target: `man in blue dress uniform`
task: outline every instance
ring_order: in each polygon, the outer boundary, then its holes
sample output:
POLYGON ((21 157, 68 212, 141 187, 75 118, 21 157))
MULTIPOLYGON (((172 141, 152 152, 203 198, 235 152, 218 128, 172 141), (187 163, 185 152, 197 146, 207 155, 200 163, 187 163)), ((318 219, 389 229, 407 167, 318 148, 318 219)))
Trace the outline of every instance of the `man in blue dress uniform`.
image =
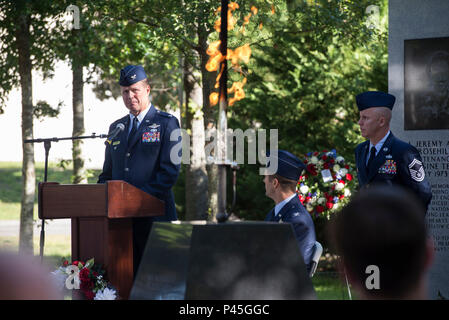
MULTIPOLYGON (((316 239, 314 225, 311 216, 302 205, 296 192, 296 186, 300 176, 305 166, 295 155, 283 150, 278 150, 277 160, 278 162, 276 173, 272 175, 266 175, 264 179, 266 195, 276 203, 275 207, 266 215, 265 221, 280 222, 284 222, 292 224, 297 242, 305 263, 309 272, 312 255, 316 239)), ((274 153, 270 156, 274 157, 274 153)))
POLYGON ((179 129, 179 122, 174 116, 156 109, 149 100, 150 88, 146 74, 142 66, 129 65, 121 70, 119 83, 123 100, 129 114, 111 124, 108 133, 119 132, 115 137, 111 137, 107 142, 103 170, 99 177, 98 183, 103 183, 109 180, 123 180, 160 199, 165 202, 165 215, 157 217, 133 218, 133 225, 134 275, 136 273, 153 221, 168 221, 177 220, 173 193, 171 189, 177 179, 181 164, 175 164, 170 157, 172 148, 181 141, 171 141, 170 136, 173 130, 179 129))
POLYGON ((418 150, 411 145, 395 137, 390 130, 390 122, 392 115, 392 111, 395 101, 395 97, 387 93, 375 91, 369 91, 361 94, 357 95, 356 100, 358 108, 360 112, 360 119, 358 123, 360 127, 362 136, 368 140, 358 145, 355 150, 355 155, 359 184, 361 188, 366 188, 374 184, 381 184, 387 186, 398 185, 414 192, 421 201, 425 208, 427 208, 432 198, 431 187, 425 173, 421 157, 418 150))

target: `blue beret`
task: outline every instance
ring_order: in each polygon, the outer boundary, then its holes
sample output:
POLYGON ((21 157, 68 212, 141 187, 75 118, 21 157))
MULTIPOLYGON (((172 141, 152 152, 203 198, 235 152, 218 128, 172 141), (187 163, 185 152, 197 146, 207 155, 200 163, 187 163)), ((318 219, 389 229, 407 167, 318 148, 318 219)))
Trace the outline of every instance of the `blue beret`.
POLYGON ((378 91, 367 91, 356 96, 356 101, 359 111, 362 111, 369 108, 374 107, 386 107, 392 110, 396 99, 393 95, 386 93, 378 91))
POLYGON ((140 65, 129 65, 127 66, 121 70, 119 84, 122 86, 129 86, 135 83, 147 78, 146 74, 143 67, 140 65))
MULTIPOLYGON (((302 172, 306 167, 304 163, 294 155, 288 151, 282 150, 278 150, 278 167, 276 173, 277 174, 283 177, 291 180, 298 181, 300 176, 302 172)), ((271 154, 268 150, 267 157, 271 154)), ((266 165, 269 166, 269 163, 266 165)))

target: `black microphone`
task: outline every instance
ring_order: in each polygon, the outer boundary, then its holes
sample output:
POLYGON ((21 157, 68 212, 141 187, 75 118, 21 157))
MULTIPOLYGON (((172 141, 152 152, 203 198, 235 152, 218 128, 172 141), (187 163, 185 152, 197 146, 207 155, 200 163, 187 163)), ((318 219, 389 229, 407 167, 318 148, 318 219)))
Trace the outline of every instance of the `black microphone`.
POLYGON ((110 144, 112 140, 118 136, 125 128, 125 125, 121 123, 118 123, 115 129, 108 135, 108 138, 105 142, 110 144))

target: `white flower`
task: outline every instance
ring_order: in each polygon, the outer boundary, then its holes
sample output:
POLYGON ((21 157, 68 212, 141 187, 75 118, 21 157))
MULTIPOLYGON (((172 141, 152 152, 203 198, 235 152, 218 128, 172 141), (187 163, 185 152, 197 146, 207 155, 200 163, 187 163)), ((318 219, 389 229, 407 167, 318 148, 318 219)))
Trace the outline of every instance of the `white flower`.
POLYGON ((94 300, 115 300, 116 298, 116 291, 112 289, 108 288, 103 289, 105 290, 101 290, 97 291, 96 296, 95 294, 94 300))
POLYGON ((336 173, 340 171, 339 170, 342 168, 337 164, 333 166, 334 173, 335 171, 336 173))
POLYGON ((326 203, 326 199, 323 197, 322 197, 318 199, 318 204, 320 205, 324 205, 326 203))
POLYGON ((306 206, 306 210, 309 212, 312 212, 314 208, 313 207, 311 204, 307 204, 306 206))
POLYGON ((305 185, 302 185, 300 188, 300 192, 303 194, 305 194, 309 191, 309 187, 305 185))
POLYGON ((344 191, 344 195, 345 197, 349 197, 351 194, 350 190, 347 188, 345 188, 344 191))
POLYGON ((339 156, 336 158, 336 162, 339 163, 343 162, 344 160, 345 159, 341 156, 339 156))
POLYGON ((334 203, 333 207, 331 208, 334 210, 338 208, 339 204, 338 203, 334 203))
POLYGON ((349 171, 345 168, 341 168, 339 172, 340 176, 344 177, 348 172, 349 171))
POLYGON ((67 275, 65 271, 65 268, 61 268, 62 267, 59 268, 53 272, 51 272, 51 277, 53 280, 56 287, 62 291, 63 290, 66 288, 66 283, 67 275))
POLYGON ((311 160, 309 161, 313 164, 317 164, 319 160, 318 159, 316 156, 312 156, 311 160))
POLYGON ((335 190, 339 191, 344 189, 345 185, 342 183, 340 182, 336 184, 335 189, 335 190))

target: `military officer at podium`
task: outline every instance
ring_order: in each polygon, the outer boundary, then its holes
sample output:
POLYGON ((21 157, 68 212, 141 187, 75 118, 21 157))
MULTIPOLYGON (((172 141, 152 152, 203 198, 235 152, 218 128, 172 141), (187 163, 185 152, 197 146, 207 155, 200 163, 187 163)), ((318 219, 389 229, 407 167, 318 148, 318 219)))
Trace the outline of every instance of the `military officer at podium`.
POLYGON ((355 150, 355 157, 357 168, 359 187, 365 188, 375 184, 381 184, 386 186, 399 185, 412 191, 422 202, 426 209, 432 199, 431 186, 426 176, 422 160, 418 150, 411 145, 395 137, 390 130, 390 122, 392 115, 392 111, 395 101, 395 97, 387 93, 375 91, 367 91, 356 96, 356 101, 360 114, 359 124, 362 136, 368 140, 358 145, 355 150))
POLYGON ((134 269, 136 273, 151 227, 152 221, 168 221, 177 220, 173 193, 171 189, 176 182, 180 168, 180 164, 174 164, 170 157, 171 149, 181 141, 171 141, 170 135, 173 130, 179 129, 179 123, 176 117, 156 109, 149 100, 150 88, 147 76, 142 66, 138 65, 129 65, 121 70, 119 83, 124 104, 129 111, 127 115, 111 124, 109 128, 109 134, 113 134, 106 143, 105 159, 102 172, 99 177, 98 183, 103 183, 109 180, 123 180, 160 199, 165 202, 165 216, 157 217, 134 218, 133 227, 134 269))
MULTIPOLYGON (((277 161, 278 162, 275 174, 269 175, 265 175, 264 179, 266 195, 274 201, 276 205, 266 216, 265 221, 292 223, 296 239, 308 270, 309 270, 312 256, 316 239, 313 221, 310 215, 302 205, 296 192, 297 182, 305 166, 297 157, 289 152, 282 150, 278 150, 277 161)), ((269 158, 276 158, 273 152, 269 158)), ((271 167, 270 163, 267 167, 271 167)))

